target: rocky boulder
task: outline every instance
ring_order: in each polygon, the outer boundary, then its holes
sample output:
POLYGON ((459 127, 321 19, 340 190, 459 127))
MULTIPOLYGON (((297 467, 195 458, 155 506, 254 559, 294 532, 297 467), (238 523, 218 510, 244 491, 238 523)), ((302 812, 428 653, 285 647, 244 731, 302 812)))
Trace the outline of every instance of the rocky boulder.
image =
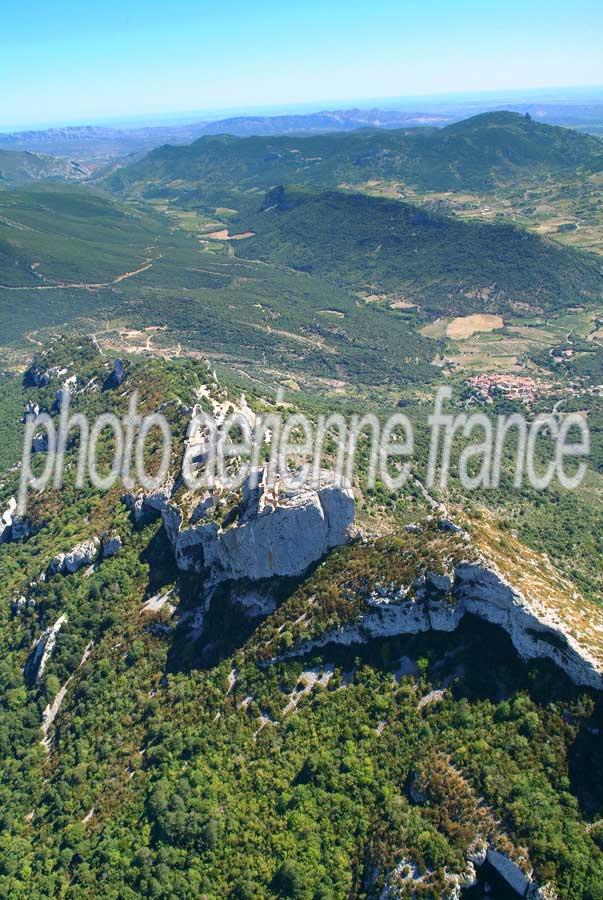
POLYGON ((21 421, 24 425, 28 420, 30 418, 37 418, 40 413, 40 405, 31 401, 28 401, 23 414, 21 421))
POLYGON ((60 389, 56 392, 55 401, 53 408, 55 412, 60 412, 64 402, 66 402, 75 395, 78 385, 78 380, 76 375, 73 375, 64 381, 60 389))
POLYGON ((35 529, 28 519, 16 515, 17 503, 13 496, 8 502, 6 510, 0 516, 0 544, 25 540, 32 535, 35 529))
POLYGON ((97 536, 78 544, 66 553, 59 553, 53 559, 49 567, 49 575, 59 574, 66 575, 75 573, 84 567, 92 565, 98 559, 101 543, 97 536))
POLYGON ((100 555, 103 560, 115 556, 121 549, 123 545, 123 542, 119 534, 109 534, 102 538, 100 555))

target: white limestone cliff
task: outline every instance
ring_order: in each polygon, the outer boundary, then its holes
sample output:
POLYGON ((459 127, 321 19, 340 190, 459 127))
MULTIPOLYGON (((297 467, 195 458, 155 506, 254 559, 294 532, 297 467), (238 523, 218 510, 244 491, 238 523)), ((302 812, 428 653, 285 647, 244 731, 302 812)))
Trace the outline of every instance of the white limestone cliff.
POLYGON ((116 555, 121 550, 123 543, 121 536, 115 533, 113 533, 102 537, 101 546, 100 555, 102 560, 110 558, 116 555))
POLYGON ((53 559, 49 567, 49 574, 61 574, 65 575, 75 573, 85 566, 90 566, 97 560, 101 543, 98 537, 94 537, 78 544, 66 553, 59 553, 53 559))
POLYGON ((0 544, 7 542, 11 539, 12 533, 13 517, 17 507, 17 503, 15 498, 10 498, 6 509, 0 516, 0 544))
POLYGON ((486 857, 487 861, 520 897, 525 897, 529 894, 533 898, 535 895, 533 889, 535 886, 530 876, 523 871, 518 864, 511 859, 505 854, 493 848, 488 848, 486 857))
POLYGON ((585 646, 577 641, 555 614, 528 598, 505 578, 491 561, 480 560, 458 564, 448 576, 428 572, 405 590, 374 592, 366 601, 366 610, 354 623, 327 632, 288 651, 287 656, 303 655, 332 643, 350 645, 378 638, 429 631, 453 631, 467 612, 503 628, 509 635, 518 653, 523 659, 548 658, 565 671, 575 684, 602 690, 603 686, 603 664, 585 646))
POLYGON ((94 646, 94 641, 90 641, 87 645, 81 659, 76 672, 72 673, 67 680, 61 687, 51 703, 47 704, 43 712, 41 728, 42 734, 42 744, 48 753, 51 747, 51 737, 49 733, 52 726, 59 712, 66 695, 68 689, 77 671, 79 671, 88 659, 94 646))
POLYGON ((33 527, 27 519, 16 515, 17 503, 14 497, 11 497, 8 502, 6 510, 0 516, 0 544, 15 542, 22 540, 26 540, 33 532, 33 527))

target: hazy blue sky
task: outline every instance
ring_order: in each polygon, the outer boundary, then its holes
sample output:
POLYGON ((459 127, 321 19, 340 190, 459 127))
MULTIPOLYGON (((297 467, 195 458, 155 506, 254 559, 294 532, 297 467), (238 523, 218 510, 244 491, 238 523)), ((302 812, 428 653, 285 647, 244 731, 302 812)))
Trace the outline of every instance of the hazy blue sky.
POLYGON ((480 90, 603 84, 603 2, 599 0, 414 0, 405 0, 276 2, 269 0, 209 2, 202 0, 106 0, 100 3, 64 0, 3 0, 1 16, 0 71, 0 128, 55 122, 89 121, 101 118, 305 102, 318 104, 355 99, 480 90))

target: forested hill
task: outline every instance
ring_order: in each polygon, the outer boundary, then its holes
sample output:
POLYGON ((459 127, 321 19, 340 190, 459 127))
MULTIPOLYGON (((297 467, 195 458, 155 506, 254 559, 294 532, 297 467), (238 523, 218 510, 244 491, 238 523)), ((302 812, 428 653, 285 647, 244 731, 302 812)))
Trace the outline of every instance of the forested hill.
POLYGON ((276 188, 268 193, 261 211, 245 223, 256 235, 238 245, 236 254, 294 267, 349 288, 404 292, 410 299, 435 314, 460 314, 467 311, 519 311, 523 306, 551 310, 602 297, 603 286, 600 260, 593 256, 568 250, 505 224, 470 223, 434 214, 409 204, 339 191, 313 193, 303 189, 276 188))
POLYGON ((343 182, 357 184, 371 178, 396 178, 425 189, 484 189, 511 182, 518 177, 547 173, 571 173, 579 168, 596 169, 603 155, 601 142, 596 138, 567 129, 537 123, 527 116, 509 112, 497 112, 479 115, 443 128, 417 128, 390 130, 363 129, 352 132, 304 137, 294 136, 238 138, 226 135, 206 136, 187 146, 163 146, 153 151, 141 160, 123 168, 106 179, 104 183, 113 190, 149 193, 174 186, 179 190, 194 185, 266 189, 279 183, 336 186, 343 182))

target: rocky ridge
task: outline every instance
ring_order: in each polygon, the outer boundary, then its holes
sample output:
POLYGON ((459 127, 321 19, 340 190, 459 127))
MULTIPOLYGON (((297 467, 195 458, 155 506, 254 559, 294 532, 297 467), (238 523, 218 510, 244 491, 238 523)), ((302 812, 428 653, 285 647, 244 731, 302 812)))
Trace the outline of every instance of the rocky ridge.
POLYGON ((117 554, 121 548, 122 542, 120 535, 111 534, 100 539, 96 536, 78 543, 70 551, 57 554, 52 560, 48 569, 48 575, 52 576, 56 574, 66 575, 75 573, 84 567, 93 565, 97 562, 111 557, 117 554))
MULTIPOLYGON (((359 614, 353 620, 306 639, 301 632, 295 645, 284 657, 307 655, 330 644, 352 645, 403 634, 415 634, 431 630, 450 632, 456 629, 465 615, 469 614, 502 628, 509 634, 515 648, 522 659, 548 658, 566 673, 575 684, 603 690, 603 612, 592 604, 587 605, 591 631, 588 635, 577 631, 575 625, 578 616, 584 611, 567 583, 555 584, 522 578, 522 569, 531 571, 527 561, 514 558, 515 578, 503 572, 493 554, 460 531, 455 537, 458 545, 452 557, 443 560, 444 571, 427 570, 413 577, 406 583, 376 583, 364 596, 359 614)), ((422 525, 411 533, 420 541, 422 525)), ((416 571, 421 572, 420 557, 416 558, 416 571)), ((429 538, 427 527, 424 532, 426 545, 429 538)), ((415 571, 411 563, 408 571, 415 571)))
POLYGON ((27 681, 32 684, 39 683, 44 673, 47 664, 55 648, 59 633, 63 625, 66 621, 66 616, 62 614, 53 625, 48 627, 34 645, 24 669, 24 675, 27 681))

